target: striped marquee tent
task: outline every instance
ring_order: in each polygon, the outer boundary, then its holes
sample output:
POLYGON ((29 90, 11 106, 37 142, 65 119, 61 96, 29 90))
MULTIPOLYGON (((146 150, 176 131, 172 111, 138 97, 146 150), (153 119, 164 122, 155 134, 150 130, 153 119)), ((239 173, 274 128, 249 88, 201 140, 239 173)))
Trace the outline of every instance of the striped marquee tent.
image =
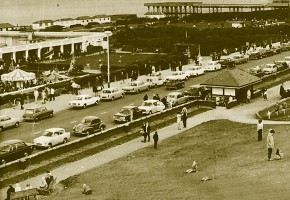
POLYGON ((36 78, 34 73, 30 72, 26 72, 20 69, 15 69, 15 70, 7 74, 5 74, 1 75, 1 81, 6 82, 6 81, 10 82, 14 82, 16 83, 16 87, 23 87, 23 82, 33 80, 36 78))

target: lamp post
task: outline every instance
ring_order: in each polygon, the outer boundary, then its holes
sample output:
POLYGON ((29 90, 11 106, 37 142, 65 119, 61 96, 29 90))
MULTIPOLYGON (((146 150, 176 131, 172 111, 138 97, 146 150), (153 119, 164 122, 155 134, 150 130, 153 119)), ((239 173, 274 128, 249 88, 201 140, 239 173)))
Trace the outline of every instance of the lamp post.
POLYGON ((106 34, 107 38, 108 47, 107 50, 107 68, 108 66, 107 72, 108 86, 109 89, 110 87, 110 64, 109 49, 109 37, 112 36, 112 32, 110 31, 105 31, 104 33, 106 34))

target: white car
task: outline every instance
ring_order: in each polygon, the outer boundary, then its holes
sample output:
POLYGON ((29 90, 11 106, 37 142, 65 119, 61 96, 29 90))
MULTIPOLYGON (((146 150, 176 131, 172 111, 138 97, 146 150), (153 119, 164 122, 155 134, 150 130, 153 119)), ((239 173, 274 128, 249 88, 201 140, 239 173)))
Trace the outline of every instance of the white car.
POLYGON ((123 98, 124 96, 124 91, 117 88, 112 87, 110 88, 103 89, 102 93, 100 95, 101 100, 110 100, 112 101, 118 98, 123 98))
POLYGON ((221 64, 217 61, 209 61, 205 67, 204 68, 205 71, 216 71, 221 69, 221 64))
POLYGON ((0 132, 7 128, 13 127, 17 127, 15 128, 19 127, 20 121, 21 121, 20 118, 12 118, 8 116, 4 115, 2 116, 0 116, 0 132))
POLYGON ((145 81, 137 81, 139 80, 130 82, 128 86, 124 87, 123 88, 124 92, 127 93, 140 93, 142 91, 150 90, 149 89, 150 84, 149 86, 149 84, 144 82, 145 81))
POLYGON ((161 102, 159 100, 155 100, 149 99, 151 100, 147 100, 143 102, 141 106, 138 107, 139 110, 142 110, 142 114, 150 114, 163 111, 165 109, 165 105, 161 102))
POLYGON ((179 71, 172 72, 172 75, 168 76, 165 77, 165 81, 172 80, 188 80, 189 76, 184 73, 186 72, 180 71, 179 71))
POLYGON ((69 102, 69 106, 73 108, 86 108, 87 106, 94 105, 98 105, 100 100, 100 97, 94 97, 90 95, 85 94, 83 95, 77 95, 74 100, 73 100, 69 102))
POLYGON ((185 103, 189 100, 189 97, 184 95, 182 94, 184 93, 178 92, 172 92, 168 94, 167 97, 167 101, 171 104, 169 105, 175 106, 185 103))
POLYGON ((156 87, 164 85, 164 80, 160 77, 154 76, 150 76, 152 77, 147 77, 146 81, 149 85, 151 87, 156 87))
POLYGON ((43 136, 38 137, 33 140, 35 146, 39 148, 51 148, 56 145, 61 144, 67 143, 70 138, 70 132, 66 132, 65 129, 61 128, 52 128, 45 130, 43 136))
POLYGON ((204 69, 200 66, 191 65, 188 70, 185 71, 185 74, 190 77, 194 76, 198 76, 204 74, 204 69))
POLYGON ((265 74, 269 74, 276 73, 278 68, 277 69, 277 65, 275 64, 266 64, 264 68, 262 70, 265 74))

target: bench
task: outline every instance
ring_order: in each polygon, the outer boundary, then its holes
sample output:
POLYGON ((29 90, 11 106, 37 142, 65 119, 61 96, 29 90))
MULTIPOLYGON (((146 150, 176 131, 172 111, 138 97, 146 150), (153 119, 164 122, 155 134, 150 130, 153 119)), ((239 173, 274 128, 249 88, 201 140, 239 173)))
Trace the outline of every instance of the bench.
POLYGON ((28 200, 33 199, 37 199, 37 188, 31 188, 33 189, 22 190, 24 191, 12 192, 10 195, 10 200, 19 200, 17 199, 21 200, 24 199, 22 200, 30 199, 28 200))

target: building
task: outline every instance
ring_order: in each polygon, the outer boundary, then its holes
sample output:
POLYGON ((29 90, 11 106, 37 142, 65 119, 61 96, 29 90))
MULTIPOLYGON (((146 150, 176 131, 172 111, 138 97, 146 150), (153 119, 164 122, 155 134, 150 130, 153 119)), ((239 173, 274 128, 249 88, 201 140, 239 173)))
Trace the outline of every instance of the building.
POLYGON ((289 9, 290 0, 273 0, 271 3, 270 1, 268 5, 274 9, 289 9))
POLYGON ((80 24, 84 26, 89 24, 90 23, 96 23, 94 22, 101 24, 106 23, 110 23, 111 21, 111 17, 106 15, 97 15, 92 17, 90 16, 81 16, 74 19, 72 18, 66 18, 55 20, 43 20, 37 21, 32 24, 32 29, 35 30, 39 30, 47 28, 55 25, 62 26, 66 28, 67 28, 73 25, 80 24))
POLYGON ((11 24, 7 23, 0 23, 0 31, 10 31, 14 30, 15 26, 11 24))

